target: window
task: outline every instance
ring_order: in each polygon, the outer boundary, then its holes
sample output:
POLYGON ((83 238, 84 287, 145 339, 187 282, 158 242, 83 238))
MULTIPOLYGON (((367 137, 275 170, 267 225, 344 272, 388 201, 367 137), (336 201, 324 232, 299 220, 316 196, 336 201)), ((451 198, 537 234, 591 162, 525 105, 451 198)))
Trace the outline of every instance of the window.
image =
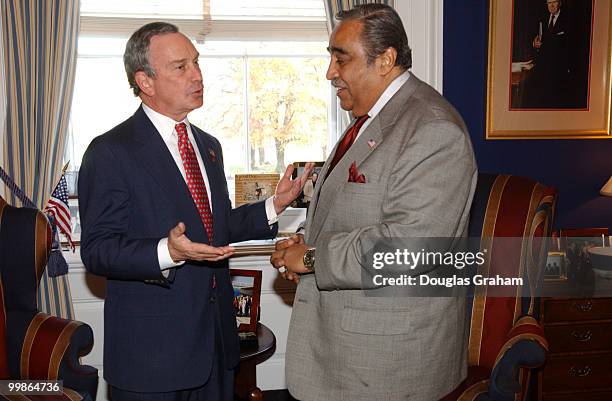
POLYGON ((229 186, 233 192, 233 174, 282 172, 287 164, 295 161, 324 160, 336 138, 336 98, 325 76, 328 60, 323 0, 266 0, 210 1, 194 0, 138 0, 127 2, 123 0, 81 0, 82 26, 79 41, 77 68, 66 156, 75 177, 86 149, 93 138, 105 132, 133 114, 141 102, 131 92, 124 72, 122 56, 129 35, 141 25, 162 18, 178 25, 181 30, 193 39, 200 53, 205 88, 204 106, 189 115, 190 121, 219 139, 224 149, 225 168, 229 186), (199 34, 203 26, 201 16, 206 7, 212 16, 212 29, 203 43, 199 34))

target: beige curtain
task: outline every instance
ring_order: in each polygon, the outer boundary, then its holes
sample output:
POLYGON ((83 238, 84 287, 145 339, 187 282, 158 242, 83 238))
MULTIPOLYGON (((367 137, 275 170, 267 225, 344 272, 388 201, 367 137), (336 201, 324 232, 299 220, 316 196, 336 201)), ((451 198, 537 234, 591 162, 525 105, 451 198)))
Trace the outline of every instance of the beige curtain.
MULTIPOLYGON (((62 164, 75 76, 79 22, 79 0, 3 0, 1 8, 3 56, 5 64, 6 114, 2 139, 3 156, 1 160, 4 169, 39 209, 43 209, 61 174, 62 164)), ((67 276, 49 278, 45 270, 39 289, 39 308, 53 315, 70 319, 73 315, 67 276)), ((19 202, 5 190, 7 202, 14 205, 19 202)))

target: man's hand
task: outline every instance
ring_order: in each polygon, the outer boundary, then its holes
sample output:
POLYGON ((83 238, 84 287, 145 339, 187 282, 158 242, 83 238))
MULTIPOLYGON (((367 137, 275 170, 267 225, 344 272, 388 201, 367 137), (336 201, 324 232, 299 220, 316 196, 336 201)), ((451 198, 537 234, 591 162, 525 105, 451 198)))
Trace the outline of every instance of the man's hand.
POLYGON ((539 50, 542 44, 542 39, 539 34, 534 39, 532 45, 535 48, 539 50))
POLYGON ((190 260, 199 261, 217 261, 228 258, 234 253, 234 248, 228 246, 220 247, 215 247, 204 244, 191 241, 185 234, 185 224, 180 222, 168 233, 168 248, 170 255, 174 262, 190 260))
POLYGON ((278 215, 299 196, 308 178, 314 167, 314 163, 307 163, 303 172, 302 175, 294 180, 290 180, 294 169, 294 165, 289 165, 277 186, 273 201, 276 212, 278 215))
POLYGON ((276 251, 271 256, 270 261, 274 268, 284 270, 282 272, 279 270, 281 276, 285 279, 298 283, 300 278, 299 274, 311 272, 303 265, 303 258, 305 253, 308 248, 304 242, 303 234, 296 234, 289 238, 276 243, 275 247, 276 251))

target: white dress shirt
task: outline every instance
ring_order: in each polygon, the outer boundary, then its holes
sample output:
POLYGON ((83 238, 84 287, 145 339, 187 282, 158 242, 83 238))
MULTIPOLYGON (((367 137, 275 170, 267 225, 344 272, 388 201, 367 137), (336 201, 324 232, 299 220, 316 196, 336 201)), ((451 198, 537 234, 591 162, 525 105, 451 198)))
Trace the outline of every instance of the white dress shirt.
POLYGON ((357 138, 361 135, 370 123, 379 113, 382 109, 389 101, 399 90, 410 77, 410 72, 407 70, 393 80, 381 95, 373 106, 368 113, 369 117, 365 122, 360 129, 358 133, 357 138))
MULTIPOLYGON (((175 125, 179 123, 185 123, 189 140, 193 146, 206 187, 211 213, 213 209, 212 197, 210 193, 210 186, 208 176, 197 143, 194 138, 189 122, 187 118, 178 122, 167 116, 160 114, 143 103, 142 106, 145 113, 151 121, 162 138, 180 171, 183 178, 186 182, 186 176, 184 166, 179 152, 178 143, 178 135, 175 130, 175 125)), ((167 277, 168 274, 167 269, 181 265, 184 261, 178 262, 174 262, 170 255, 167 242, 169 242, 167 237, 160 240, 157 247, 158 261, 163 274, 167 277)), ((273 202, 273 196, 265 200, 265 205, 268 222, 271 226, 279 220, 273 202)))
POLYGON ((552 14, 550 14, 549 21, 549 25, 550 25, 552 21, 552 26, 554 27, 556 23, 556 19, 557 20, 560 13, 560 10, 556 12, 558 13, 552 14))

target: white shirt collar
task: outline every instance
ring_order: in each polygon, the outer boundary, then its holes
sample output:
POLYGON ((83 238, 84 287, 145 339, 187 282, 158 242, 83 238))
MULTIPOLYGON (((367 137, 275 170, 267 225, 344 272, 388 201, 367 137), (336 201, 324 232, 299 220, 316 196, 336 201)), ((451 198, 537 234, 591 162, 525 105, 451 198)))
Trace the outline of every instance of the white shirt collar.
POLYGON ((370 120, 374 119, 377 115, 388 102, 399 90, 410 77, 410 72, 407 70, 393 80, 381 95, 374 105, 367 114, 369 115, 370 120))
POLYGON ((172 136, 175 131, 175 125, 183 121, 187 126, 189 131, 190 124, 186 116, 182 121, 177 122, 171 118, 164 115, 154 110, 148 106, 144 103, 142 103, 142 107, 145 113, 151 121, 159 133, 165 141, 172 136))

